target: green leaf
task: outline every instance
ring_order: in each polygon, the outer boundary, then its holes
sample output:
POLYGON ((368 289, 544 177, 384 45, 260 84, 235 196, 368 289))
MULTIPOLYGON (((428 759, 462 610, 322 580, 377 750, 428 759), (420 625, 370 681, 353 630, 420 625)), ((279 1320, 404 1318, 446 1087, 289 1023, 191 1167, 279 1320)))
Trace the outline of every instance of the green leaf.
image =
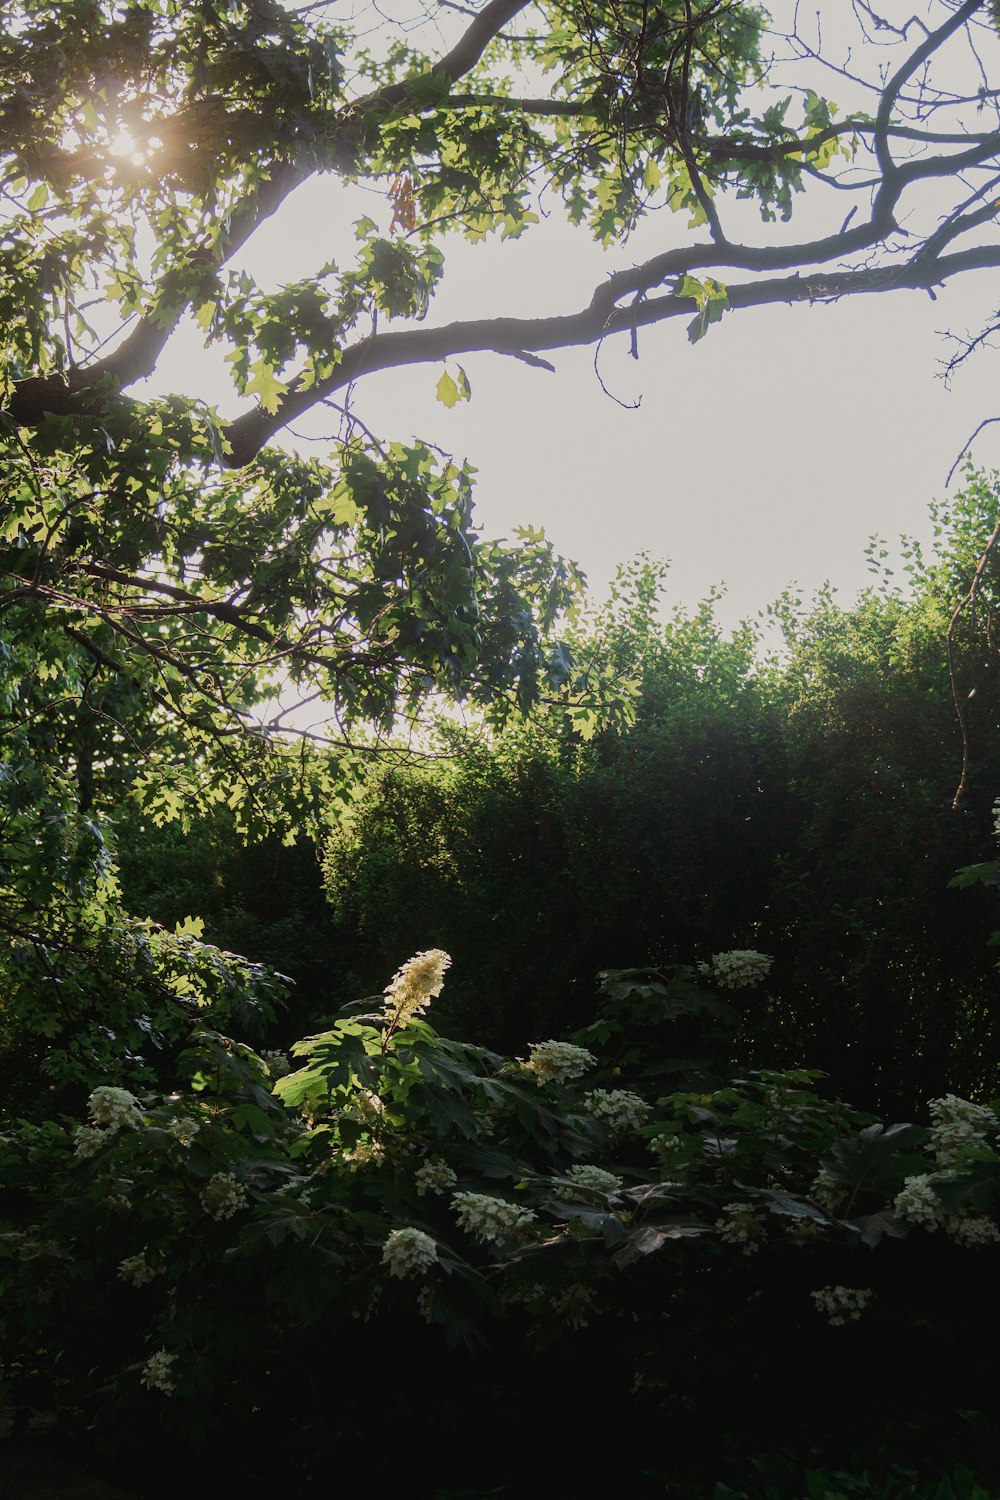
POLYGON ((436 387, 436 399, 450 409, 456 406, 461 397, 457 383, 446 370, 441 376, 436 387))
POLYGON ((272 414, 278 411, 281 398, 287 391, 287 385, 276 376, 272 367, 264 359, 259 359, 250 365, 251 378, 245 388, 245 394, 256 396, 263 409, 272 414))
POLYGON ((205 923, 203 918, 189 915, 176 923, 173 934, 177 937, 190 936, 197 939, 201 939, 205 930, 205 923))

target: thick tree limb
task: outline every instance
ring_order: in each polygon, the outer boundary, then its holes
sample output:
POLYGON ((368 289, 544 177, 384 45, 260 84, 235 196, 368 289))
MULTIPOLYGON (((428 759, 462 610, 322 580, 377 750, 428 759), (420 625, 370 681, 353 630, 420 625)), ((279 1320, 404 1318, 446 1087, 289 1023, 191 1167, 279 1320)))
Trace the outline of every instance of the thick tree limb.
MULTIPOLYGON (((279 429, 324 398, 364 376, 390 368, 435 362, 456 355, 486 351, 507 354, 529 353, 593 344, 613 334, 696 314, 698 306, 692 297, 668 295, 617 308, 607 315, 593 304, 574 314, 537 319, 503 318, 454 323, 437 329, 415 329, 379 334, 347 352, 332 379, 306 390, 290 392, 275 415, 256 409, 233 421, 224 432, 232 448, 230 461, 234 467, 245 466, 279 429)), ((728 305, 733 310, 779 303, 793 304, 836 300, 844 296, 907 289, 933 289, 952 276, 969 270, 1000 266, 999 244, 973 248, 944 257, 918 259, 895 265, 801 276, 797 275, 728 287, 728 305)))

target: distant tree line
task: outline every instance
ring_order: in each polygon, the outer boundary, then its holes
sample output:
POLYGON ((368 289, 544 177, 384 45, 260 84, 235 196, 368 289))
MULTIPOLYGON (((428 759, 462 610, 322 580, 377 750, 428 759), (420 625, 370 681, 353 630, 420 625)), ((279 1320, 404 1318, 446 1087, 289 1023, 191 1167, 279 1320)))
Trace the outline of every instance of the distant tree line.
POLYGON ((149 829, 121 844, 129 900, 171 921, 195 910, 207 920, 206 936, 287 970, 298 983, 292 1031, 326 1015, 346 995, 380 989, 381 977, 420 946, 439 945, 455 959, 441 1018, 457 1033, 509 1051, 587 1022, 593 1014, 598 970, 747 946, 776 956, 769 986, 745 1009, 737 1037, 738 1060, 759 1065, 810 1065, 828 1070, 837 1090, 863 1105, 896 1114, 946 1086, 973 1092, 996 1085, 1000 1061, 991 1015, 999 987, 987 940, 998 919, 990 881, 1000 749, 996 660, 990 643, 997 493, 986 477, 972 476, 962 497, 935 512, 937 539, 929 554, 905 544, 906 589, 886 571, 885 549, 872 551, 873 585, 850 607, 824 592, 808 606, 787 595, 767 612, 780 644, 764 652, 759 626, 724 632, 712 598, 694 612, 660 616, 664 571, 642 561, 622 571, 611 602, 580 627, 574 647, 594 672, 635 686, 634 722, 585 738, 561 707, 490 737, 446 727, 441 736, 453 757, 371 769, 362 794, 328 831, 320 869, 309 847, 239 846, 218 814, 189 836, 149 829), (950 884, 958 870, 980 864, 982 881, 962 890, 950 884))

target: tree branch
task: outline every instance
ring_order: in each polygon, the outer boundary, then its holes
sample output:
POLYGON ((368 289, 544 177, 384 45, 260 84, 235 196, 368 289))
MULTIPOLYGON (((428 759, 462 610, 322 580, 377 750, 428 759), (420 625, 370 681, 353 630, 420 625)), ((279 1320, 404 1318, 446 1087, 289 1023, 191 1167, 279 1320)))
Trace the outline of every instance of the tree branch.
MULTIPOLYGON (((236 419, 224 431, 232 450, 229 461, 235 468, 247 464, 276 431, 321 400, 365 375, 391 368, 439 361, 452 356, 485 351, 507 354, 527 353, 593 344, 611 335, 697 313, 695 299, 672 294, 614 309, 606 315, 602 304, 593 304, 574 314, 536 319, 503 318, 458 322, 436 329, 423 328, 378 334, 345 352, 332 378, 308 389, 291 390, 274 415, 257 408, 236 419)), ((908 289, 932 289, 950 277, 968 270, 1000 266, 1000 245, 987 245, 940 257, 850 271, 786 277, 728 287, 728 305, 733 310, 772 304, 828 301, 862 293, 908 289)))

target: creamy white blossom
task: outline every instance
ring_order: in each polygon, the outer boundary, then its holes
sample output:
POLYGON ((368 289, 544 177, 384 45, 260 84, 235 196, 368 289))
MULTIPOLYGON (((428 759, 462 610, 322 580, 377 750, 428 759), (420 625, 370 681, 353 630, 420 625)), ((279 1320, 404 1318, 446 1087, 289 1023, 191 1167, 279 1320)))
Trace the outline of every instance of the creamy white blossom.
POLYGON ((643 1124, 651 1112, 650 1106, 637 1093, 621 1090, 606 1091, 597 1089, 585 1095, 584 1108, 593 1117, 603 1122, 613 1131, 636 1128, 643 1124))
POLYGON ((419 953, 401 967, 385 990, 384 1012, 393 1026, 404 1026, 414 1016, 421 1014, 442 990, 445 972, 452 962, 450 955, 438 948, 419 953))
POLYGON ((441 1157, 425 1160, 414 1173, 414 1180, 417 1190, 418 1196, 423 1196, 427 1193, 444 1193, 454 1186, 457 1180, 455 1172, 441 1157))
POLYGON ((561 1185, 554 1188, 554 1196, 564 1200, 572 1200, 576 1190, 588 1191, 608 1195, 618 1192, 624 1183, 622 1178, 596 1166, 581 1164, 572 1166, 565 1174, 572 1186, 561 1185))
POLYGON ((849 1322, 857 1321, 874 1294, 870 1288, 850 1288, 838 1285, 823 1287, 809 1294, 818 1311, 827 1315, 829 1323, 833 1326, 842 1326, 849 1322))
POLYGON ((113 1130, 124 1128, 138 1128, 142 1123, 142 1116, 136 1097, 128 1091, 119 1087, 103 1086, 92 1091, 88 1101, 88 1111, 93 1124, 113 1130))
POLYGON ((385 1149, 381 1142, 375 1141, 363 1141, 357 1143, 352 1149, 341 1152, 336 1159, 340 1165, 353 1172, 380 1165, 385 1157, 385 1149))
POLYGON ((377 1123, 385 1111, 385 1105, 379 1094, 367 1089, 361 1089, 355 1094, 342 1112, 343 1116, 365 1125, 372 1125, 377 1123))
POLYGON ((279 1079, 289 1074, 292 1070, 292 1065, 284 1051, 278 1050, 264 1050, 259 1054, 270 1076, 275 1079, 279 1079))
POLYGON ((683 1161, 687 1154, 687 1145, 685 1137, 676 1133, 665 1133, 651 1139, 648 1144, 650 1150, 665 1170, 670 1170, 680 1165, 683 1161))
POLYGON ((217 1173, 211 1177, 199 1197, 204 1211, 217 1220, 226 1220, 247 1205, 248 1199, 245 1190, 232 1173, 217 1173))
POLYGON ((982 1248, 994 1243, 1000 1242, 1000 1231, 995 1223, 985 1215, 977 1215, 949 1214, 944 1219, 944 1228, 949 1237, 960 1246, 971 1249, 982 1248))
POLYGON ((893 1207, 895 1214, 910 1224, 924 1227, 933 1232, 942 1220, 943 1210, 935 1191, 931 1174, 919 1174, 906 1178, 902 1188, 895 1198, 893 1207))
POLYGON ((186 1148, 191 1146, 201 1128, 201 1122, 189 1116, 178 1116, 172 1120, 168 1129, 169 1134, 182 1146, 186 1148))
POLYGON ((588 1326, 595 1304, 594 1292, 585 1285, 577 1283, 569 1286, 552 1297, 549 1302, 549 1308, 554 1315, 573 1329, 580 1329, 588 1326))
POLYGON ((968 1147, 982 1147, 988 1144, 986 1137, 1000 1130, 1000 1121, 992 1110, 978 1105, 954 1095, 947 1095, 929 1102, 929 1111, 932 1119, 931 1144, 938 1162, 945 1166, 953 1161, 961 1150, 968 1147))
POLYGON ((160 1350, 149 1359, 144 1367, 140 1378, 143 1385, 149 1390, 157 1390, 166 1395, 172 1394, 175 1389, 175 1382, 171 1372, 178 1356, 160 1350))
POLYGON ((810 1188, 810 1197, 828 1214, 834 1214, 844 1197, 845 1191, 844 1184, 837 1179, 828 1168, 822 1167, 816 1176, 810 1188))
POLYGON ((717 1222, 721 1237, 725 1242, 741 1247, 743 1254, 748 1256, 756 1252, 766 1240, 766 1227, 762 1216, 749 1204, 736 1201, 725 1205, 717 1222))
POLYGON ((157 1271, 150 1267, 145 1259, 145 1249, 140 1254, 125 1258, 120 1262, 117 1273, 119 1278, 137 1288, 141 1287, 155 1278, 157 1271))
POLYGON ((414 1275, 425 1275, 430 1267, 438 1261, 437 1245, 433 1238, 417 1228, 406 1227, 392 1231, 384 1243, 382 1261, 388 1268, 391 1275, 402 1278, 414 1275))
POLYGON ((549 1083, 561 1083, 580 1076, 596 1064, 597 1059, 586 1049, 569 1043, 556 1040, 550 1040, 529 1045, 529 1059, 521 1063, 524 1071, 533 1074, 539 1087, 549 1083))
POLYGON ((467 1192, 454 1194, 451 1200, 461 1228, 484 1242, 492 1241, 499 1242, 516 1234, 534 1222, 535 1214, 531 1211, 492 1196, 467 1192))
POLYGON ((89 1125, 79 1125, 74 1132, 74 1140, 75 1146, 74 1155, 79 1159, 87 1159, 96 1154, 113 1136, 114 1132, 110 1130, 105 1130, 89 1125))
POLYGON ((773 964, 773 957, 754 950, 731 950, 712 955, 710 963, 698 963, 697 968, 698 972, 715 982, 720 988, 736 990, 757 985, 765 979, 773 964))

